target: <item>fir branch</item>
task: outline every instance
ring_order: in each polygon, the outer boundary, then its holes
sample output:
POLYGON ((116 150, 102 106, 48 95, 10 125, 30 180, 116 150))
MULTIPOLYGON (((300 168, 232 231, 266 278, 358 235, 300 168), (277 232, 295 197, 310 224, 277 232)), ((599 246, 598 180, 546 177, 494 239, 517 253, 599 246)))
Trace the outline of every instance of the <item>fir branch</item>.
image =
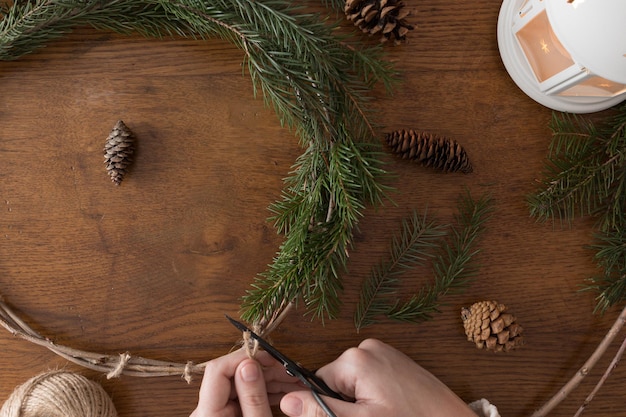
POLYGON ((475 269, 471 267, 470 262, 480 250, 475 248, 475 241, 480 235, 484 229, 483 225, 488 219, 492 210, 492 199, 486 195, 475 201, 468 192, 460 201, 456 218, 457 225, 452 230, 450 242, 445 242, 441 253, 434 259, 433 266, 435 278, 434 284, 424 287, 410 299, 403 303, 398 302, 387 312, 387 316, 392 319, 410 322, 418 322, 430 319, 434 313, 439 312, 439 299, 452 291, 460 289, 467 285, 468 281, 475 273, 475 269))
MULTIPOLYGON (((374 171, 379 169, 363 156, 361 147, 353 142, 336 143, 326 151, 309 150, 313 155, 301 158, 301 162, 307 164, 301 171, 316 172, 318 176, 305 184, 301 190, 292 189, 292 194, 284 194, 284 199, 271 207, 277 215, 274 219, 278 229, 288 233, 277 257, 268 272, 261 274, 244 300, 244 308, 257 313, 259 308, 269 312, 279 307, 284 299, 296 301, 300 296, 315 317, 335 317, 340 306, 339 297, 342 290, 341 273, 347 262, 353 231, 362 215, 364 204, 368 199, 379 198, 384 189, 370 191, 374 187, 380 187, 373 180, 380 174, 374 171), (334 201, 334 207, 328 204, 334 201)), ((244 313, 244 320, 252 319, 244 313)))
POLYGON ((554 114, 551 124, 553 134, 544 178, 540 181, 541 187, 537 192, 528 196, 529 213, 541 221, 558 218, 561 222, 570 220, 576 216, 588 216, 596 219, 596 242, 589 247, 596 252, 595 259, 602 272, 599 276, 589 278, 585 289, 598 291, 596 311, 603 312, 611 306, 626 299, 626 257, 623 249, 626 245, 626 194, 626 104, 621 104, 612 114, 599 124, 577 116, 566 114, 554 114))
POLYGON ((158 37, 191 34, 191 30, 185 23, 172 21, 163 9, 155 5, 150 1, 138 1, 118 0, 101 1, 40 0, 36 1, 15 2, 9 7, 5 8, 0 24, 0 60, 15 60, 44 46, 50 41, 69 33, 77 26, 90 25, 99 30, 109 30, 126 34, 137 32, 147 37, 158 37))
POLYGON ((589 247, 596 252, 594 258, 602 272, 602 274, 588 279, 588 284, 583 290, 593 290, 598 292, 597 301, 595 311, 604 312, 610 307, 622 301, 626 300, 626 230, 621 229, 609 232, 605 234, 596 234, 596 244, 589 247))
POLYGON ((434 256, 434 249, 440 246, 442 238, 446 235, 445 226, 438 224, 433 220, 427 220, 426 212, 421 217, 415 210, 411 218, 403 220, 400 236, 395 235, 392 239, 390 256, 388 261, 381 262, 374 267, 369 277, 364 282, 361 290, 359 302, 356 308, 354 320, 357 331, 365 327, 375 324, 378 316, 386 315, 394 301, 392 297, 398 290, 398 276, 407 270, 424 263, 427 258, 434 256))
POLYGON ((554 113, 550 127, 554 131, 544 178, 540 181, 541 189, 527 197, 531 215, 542 221, 549 219, 569 220, 576 216, 592 216, 598 219, 597 227, 602 231, 606 232, 626 223, 624 212, 626 205, 626 191, 624 187, 626 176, 626 106, 621 107, 617 115, 600 128, 578 116, 566 114, 558 115, 554 113))

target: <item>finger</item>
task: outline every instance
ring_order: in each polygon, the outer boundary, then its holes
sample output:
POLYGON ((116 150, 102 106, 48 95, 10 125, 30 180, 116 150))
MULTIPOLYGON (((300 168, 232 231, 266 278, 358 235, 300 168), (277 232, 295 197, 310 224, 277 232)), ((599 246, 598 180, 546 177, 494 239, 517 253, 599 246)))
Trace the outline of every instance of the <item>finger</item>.
POLYGON ((246 358, 246 353, 242 349, 213 360, 207 363, 200 390, 197 410, 199 410, 207 415, 220 412, 226 408, 234 397, 231 393, 235 391, 232 388, 232 380, 238 365, 246 358))
POLYGON ((281 398, 287 393, 298 391, 306 390, 307 388, 304 384, 299 381, 296 383, 272 382, 266 381, 266 389, 268 394, 270 405, 273 406, 279 405, 281 398))
POLYGON ((218 412, 214 411, 210 412, 206 409, 198 407, 193 411, 190 417, 214 417, 218 416, 225 417, 242 417, 241 410, 238 403, 234 401, 229 401, 225 407, 218 412))
POLYGON ((371 355, 368 351, 358 348, 352 348, 345 351, 339 358, 319 369, 316 373, 329 387, 335 391, 342 393, 345 397, 358 398, 358 381, 366 371, 372 368, 368 365, 372 359, 371 355))
POLYGON ((274 366, 282 367, 282 365, 267 352, 262 350, 260 350, 254 355, 254 359, 258 362, 264 367, 276 367, 274 366))
POLYGON ((235 386, 241 409, 243 415, 247 417, 272 417, 266 386, 262 370, 260 364, 256 361, 252 359, 244 359, 237 368, 235 378, 235 386))
POLYGON ((298 391, 306 390, 308 388, 304 384, 299 381, 295 383, 288 383, 277 381, 266 381, 266 388, 268 393, 273 394, 278 394, 282 393, 283 394, 291 392, 298 391))
POLYGON ((300 382, 299 378, 287 374, 286 369, 282 365, 275 361, 271 366, 267 366, 263 368, 264 377, 267 382, 273 381, 288 384, 296 384, 300 382))
MULTIPOLYGON (((327 413, 325 412, 315 399, 310 391, 297 391, 285 395, 280 403, 280 408, 283 413, 290 417, 328 417, 327 413)), ((365 407, 361 404, 347 402, 324 396, 322 396, 324 401, 337 417, 349 417, 356 416, 363 417, 374 416, 376 411, 375 407, 365 407)))

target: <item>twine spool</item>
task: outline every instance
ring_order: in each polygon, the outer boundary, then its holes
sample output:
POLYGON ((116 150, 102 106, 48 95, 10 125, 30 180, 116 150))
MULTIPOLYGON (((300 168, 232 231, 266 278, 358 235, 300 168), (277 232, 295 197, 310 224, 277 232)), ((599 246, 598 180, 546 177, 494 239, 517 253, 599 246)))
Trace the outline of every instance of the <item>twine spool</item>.
POLYGON ((58 370, 43 373, 32 378, 17 388, 6 401, 0 410, 0 417, 118 417, 114 404, 109 396, 100 385, 78 374, 58 370))

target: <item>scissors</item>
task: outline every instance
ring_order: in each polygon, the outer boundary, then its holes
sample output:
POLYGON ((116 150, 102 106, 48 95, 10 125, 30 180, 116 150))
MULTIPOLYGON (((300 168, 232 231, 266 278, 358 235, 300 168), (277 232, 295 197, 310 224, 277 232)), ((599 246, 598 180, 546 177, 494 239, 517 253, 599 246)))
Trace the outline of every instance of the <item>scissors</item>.
POLYGON ((344 397, 330 388, 324 381, 315 375, 315 373, 301 366, 296 362, 290 359, 273 347, 270 343, 266 341, 243 324, 226 315, 226 318, 238 329, 243 332, 249 332, 250 336, 259 343, 260 346, 279 362, 283 364, 285 370, 288 375, 299 378, 301 382, 311 390, 314 397, 320 406, 329 417, 337 417, 334 413, 324 401, 321 395, 327 396, 345 401, 344 397))

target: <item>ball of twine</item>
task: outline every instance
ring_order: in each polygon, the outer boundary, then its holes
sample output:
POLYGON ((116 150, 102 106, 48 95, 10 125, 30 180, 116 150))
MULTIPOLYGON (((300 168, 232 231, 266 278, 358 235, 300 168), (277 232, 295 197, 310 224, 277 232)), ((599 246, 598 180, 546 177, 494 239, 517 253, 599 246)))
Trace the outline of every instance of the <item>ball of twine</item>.
POLYGON ((6 401, 0 410, 0 417, 117 417, 117 412, 111 399, 100 385, 80 375, 70 372, 57 370, 43 373, 32 378, 17 388, 6 401))

